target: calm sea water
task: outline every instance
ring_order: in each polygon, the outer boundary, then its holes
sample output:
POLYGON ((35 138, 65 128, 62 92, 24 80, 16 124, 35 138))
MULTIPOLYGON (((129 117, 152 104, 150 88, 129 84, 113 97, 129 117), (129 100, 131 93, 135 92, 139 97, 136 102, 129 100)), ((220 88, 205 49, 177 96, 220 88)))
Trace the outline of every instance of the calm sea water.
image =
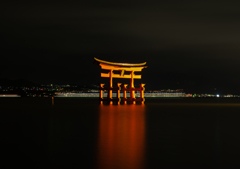
POLYGON ((190 98, 176 98, 160 99, 146 98, 146 105, 99 105, 97 99, 70 98, 56 98, 53 106, 50 98, 0 98, 0 115, 2 121, 1 140, 3 159, 2 157, 1 168, 48 168, 57 169, 61 168, 118 169, 135 169, 180 168, 204 168, 208 167, 217 168, 240 168, 240 99, 202 98, 196 99, 190 98))

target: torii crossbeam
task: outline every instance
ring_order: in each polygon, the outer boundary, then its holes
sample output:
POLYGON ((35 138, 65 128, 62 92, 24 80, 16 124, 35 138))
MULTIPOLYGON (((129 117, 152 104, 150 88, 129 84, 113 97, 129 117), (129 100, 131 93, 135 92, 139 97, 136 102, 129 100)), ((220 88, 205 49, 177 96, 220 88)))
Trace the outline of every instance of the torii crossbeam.
POLYGON ((104 84, 100 84, 100 103, 103 103, 103 101, 108 101, 112 104, 112 101, 117 101, 119 105, 121 100, 120 95, 121 87, 121 83, 117 83, 117 87, 113 87, 112 80, 114 78, 125 78, 130 79, 130 88, 127 88, 128 84, 124 84, 123 87, 123 100, 126 105, 127 101, 134 104, 137 102, 135 101, 141 101, 139 102, 144 103, 145 99, 144 98, 144 93, 145 87, 144 89, 145 84, 140 84, 140 88, 135 88, 134 85, 134 79, 141 79, 141 75, 135 75, 134 72, 141 72, 143 68, 146 68, 146 62, 142 63, 130 64, 132 63, 118 63, 105 61, 95 58, 94 58, 96 63, 102 68, 100 69, 109 70, 109 73, 101 73, 101 77, 109 78, 109 86, 108 88, 104 88, 104 84), (107 98, 103 98, 103 90, 108 90, 108 96, 107 98), (135 91, 140 91, 140 98, 137 99, 135 96, 135 91), (116 98, 112 98, 112 91, 117 91, 117 96, 116 98), (125 92, 130 91, 130 98, 127 98, 127 94, 125 92), (119 75, 112 72, 115 71, 119 71, 119 75), (126 71, 130 72, 130 74, 125 74, 126 71))

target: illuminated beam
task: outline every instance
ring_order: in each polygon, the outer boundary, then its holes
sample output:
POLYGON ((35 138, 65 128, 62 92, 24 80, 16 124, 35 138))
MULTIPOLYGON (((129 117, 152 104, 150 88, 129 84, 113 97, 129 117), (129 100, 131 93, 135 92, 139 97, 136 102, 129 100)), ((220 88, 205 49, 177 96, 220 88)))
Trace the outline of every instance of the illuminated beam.
POLYGON ((121 70, 128 71, 143 71, 141 70, 147 66, 143 67, 125 67, 113 66, 99 63, 101 64, 98 65, 100 65, 102 69, 108 70, 112 70, 123 71, 121 70))
MULTIPOLYGON (((122 76, 119 74, 112 74, 112 78, 127 78, 131 79, 131 75, 126 75, 122 76)), ((101 73, 101 77, 110 77, 110 74, 108 73, 101 73)), ((133 75, 133 79, 141 79, 141 75, 133 75)))

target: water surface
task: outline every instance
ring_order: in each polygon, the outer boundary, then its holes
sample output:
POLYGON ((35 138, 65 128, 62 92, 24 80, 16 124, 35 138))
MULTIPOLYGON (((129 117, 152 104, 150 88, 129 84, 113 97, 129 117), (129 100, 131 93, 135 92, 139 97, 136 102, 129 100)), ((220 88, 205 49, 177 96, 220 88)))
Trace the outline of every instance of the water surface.
POLYGON ((116 168, 132 169, 159 168, 203 168, 207 167, 218 168, 234 168, 239 166, 240 148, 239 124, 240 114, 240 99, 198 98, 200 99, 162 98, 153 99, 147 97, 145 105, 99 105, 97 99, 69 98, 56 98, 53 106, 50 98, 0 98, 0 109, 2 122, 2 141, 4 158, 1 168, 10 168, 22 166, 26 168, 91 168, 95 169, 116 168))

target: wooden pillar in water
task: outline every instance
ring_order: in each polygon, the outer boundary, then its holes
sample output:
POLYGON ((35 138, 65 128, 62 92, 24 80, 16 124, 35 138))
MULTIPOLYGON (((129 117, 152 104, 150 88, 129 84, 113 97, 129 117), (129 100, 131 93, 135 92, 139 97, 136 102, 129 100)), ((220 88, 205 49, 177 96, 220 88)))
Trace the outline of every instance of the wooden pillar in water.
POLYGON ((140 86, 141 90, 140 93, 140 97, 142 101, 141 102, 143 105, 145 101, 144 94, 145 87, 144 86, 146 85, 141 83, 140 86))
POLYGON ((129 84, 124 84, 123 91, 123 96, 124 104, 128 103, 127 102, 126 100, 127 98, 127 93, 126 89, 128 85, 129 84))
POLYGON ((131 82, 130 86, 131 84, 130 89, 131 89, 130 92, 130 98, 133 103, 134 104, 135 104, 135 100, 134 102, 135 96, 135 92, 134 88, 135 90, 134 83, 134 71, 131 71, 131 77, 130 84, 131 82))
POLYGON ((108 98, 111 104, 110 98, 111 100, 112 98, 112 76, 113 70, 111 69, 109 73, 109 80, 110 78, 109 85, 108 94, 108 98))
POLYGON ((102 87, 106 84, 100 84, 100 104, 103 104, 103 100, 102 102, 103 98, 103 93, 104 87, 102 87))
POLYGON ((121 83, 117 83, 118 88, 117 92, 118 104, 120 104, 121 100, 120 95, 121 87, 121 83))

